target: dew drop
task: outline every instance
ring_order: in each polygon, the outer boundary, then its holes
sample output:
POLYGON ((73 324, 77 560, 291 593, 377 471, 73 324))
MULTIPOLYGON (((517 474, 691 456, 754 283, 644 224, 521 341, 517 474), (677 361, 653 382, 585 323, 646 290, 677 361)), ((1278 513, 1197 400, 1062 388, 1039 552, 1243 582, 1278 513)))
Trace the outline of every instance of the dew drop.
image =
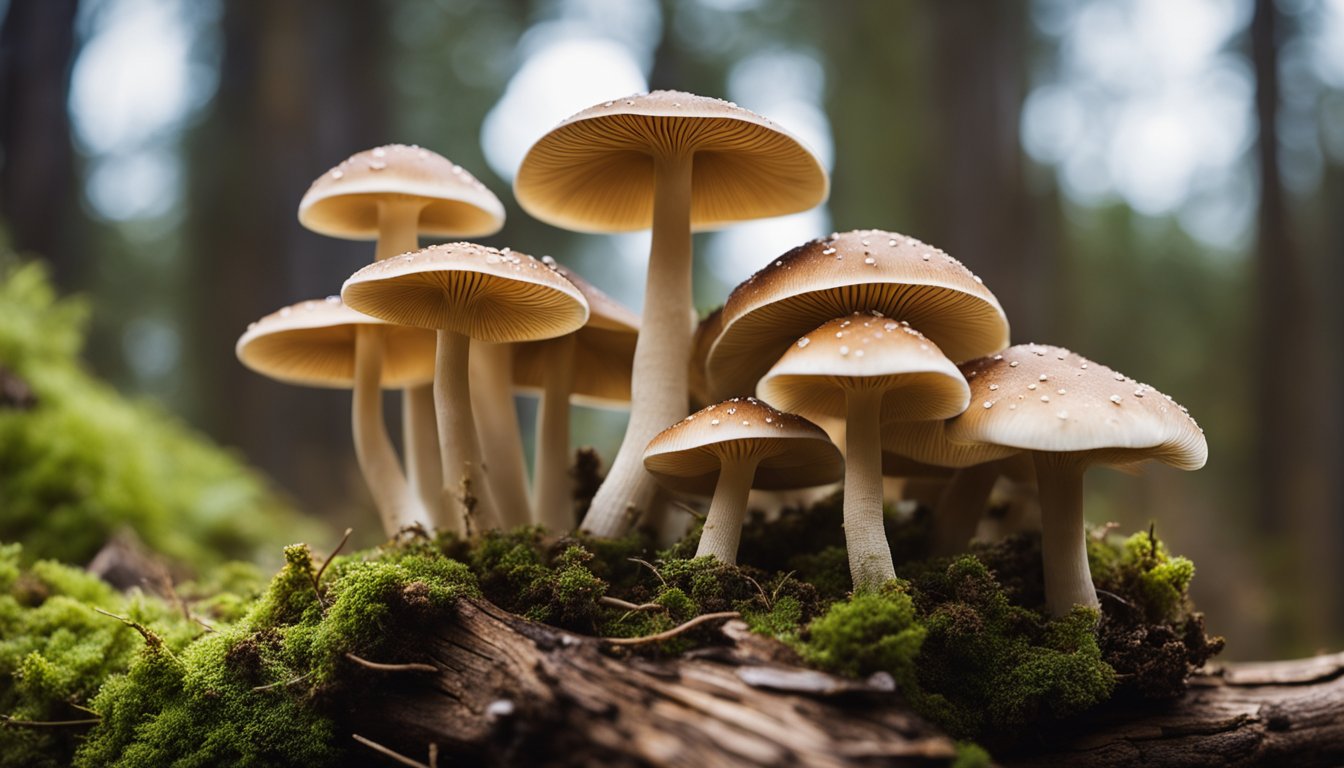
POLYGON ((806 337, 798 339, 797 346, 800 348, 805 348, 810 343, 810 339, 806 337))
POLYGON ((1122 398, 1118 395, 1113 395, 1108 399, 1114 404, 1119 406, 1122 402, 1122 398))
POLYGON ((1056 415, 1059 419, 1063 420, 1068 419, 1069 415, 1068 411, 1060 410, 1056 415))
POLYGON ((990 391, 996 391, 1000 388, 998 384, 990 384, 988 388, 989 388, 990 391))
POLYGON ((721 423, 719 419, 712 419, 710 423, 711 423, 712 426, 717 426, 721 423))
POLYGON ((850 350, 848 346, 841 346, 839 349, 839 354, 843 356, 847 356, 850 350))
POLYGON ((990 401, 984 401, 983 404, 983 408, 988 409, 992 407, 994 402, 990 401))
POLYGON ((1050 402, 1050 397, 1047 395, 1042 395, 1040 399, 1041 401, 1046 403, 1050 402))
POLYGON ((341 169, 337 168, 332 170, 330 174, 331 178, 336 179, 341 179, 345 174, 341 169))
POLYGON ((1033 383, 1027 386, 1028 390, 1033 390, 1037 389, 1037 384, 1033 383))
POLYGON ((1018 367, 1019 363, 1018 361, 1012 361, 1009 363, 1010 367, 1018 367))
POLYGON ((1060 388, 1056 391, 1058 395, 1062 395, 1066 394, 1066 389, 1064 388, 1060 388))
POLYGON ((334 295, 330 295, 325 298, 326 303, 336 305, 341 303, 341 299, 340 296, 334 295))

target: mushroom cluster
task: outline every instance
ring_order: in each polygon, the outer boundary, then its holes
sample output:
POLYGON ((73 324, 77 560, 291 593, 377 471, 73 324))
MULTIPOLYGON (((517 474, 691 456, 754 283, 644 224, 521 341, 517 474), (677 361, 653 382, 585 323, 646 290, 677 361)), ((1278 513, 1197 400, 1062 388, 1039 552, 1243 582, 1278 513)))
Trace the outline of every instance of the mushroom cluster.
POLYGON ((1093 463, 1127 466, 1153 458, 1187 470, 1203 465, 1207 450, 1200 428, 1169 397, 1057 346, 1011 346, 1004 309, 982 281, 954 257, 913 237, 877 229, 843 232, 809 241, 766 263, 697 326, 691 300, 691 232, 809 209, 825 199, 829 182, 818 156, 773 122, 728 102, 672 90, 604 102, 562 121, 530 148, 515 177, 515 196, 528 213, 553 225, 589 233, 653 229, 642 318, 553 260, 464 241, 418 249, 418 234, 463 237, 492 234, 503 226, 503 207, 481 183, 442 157, 416 147, 388 146, 355 155, 314 183, 300 206, 300 221, 313 230, 339 237, 378 238, 376 260, 347 279, 339 297, 294 306, 261 320, 239 340, 238 355, 245 364, 283 381, 353 388, 356 452, 387 531, 413 523, 472 537, 487 529, 533 522, 559 534, 575 527, 569 464, 569 403, 630 404, 630 420, 620 449, 578 528, 595 537, 622 536, 639 517, 657 515, 656 492, 713 495, 696 554, 734 563, 749 490, 811 488, 843 481, 843 524, 854 588, 875 589, 896 575, 884 527, 884 474, 926 479, 940 485, 929 546, 936 555, 964 551, 1000 475, 1039 487, 1048 608, 1057 615, 1096 602, 1087 567, 1080 492, 1082 471, 1093 463), (381 420, 379 387, 405 387, 406 478, 381 420), (517 390, 540 394, 531 494, 512 397, 517 390))

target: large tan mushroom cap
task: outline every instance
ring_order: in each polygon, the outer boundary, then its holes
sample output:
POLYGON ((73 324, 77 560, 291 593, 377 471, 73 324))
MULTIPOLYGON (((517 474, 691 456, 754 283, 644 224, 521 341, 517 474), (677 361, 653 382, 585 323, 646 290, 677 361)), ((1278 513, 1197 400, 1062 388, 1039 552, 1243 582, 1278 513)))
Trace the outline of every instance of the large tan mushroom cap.
POLYGON ((711 351, 708 366, 711 385, 717 396, 753 391, 756 382, 794 340, 826 321, 856 311, 877 311, 895 320, 905 320, 936 343, 951 361, 960 361, 1001 349, 1008 344, 1009 326, 998 300, 969 269, 939 249, 903 235, 880 230, 857 230, 811 241, 784 254, 736 288, 728 298, 723 315, 723 331, 711 351))
POLYGON ((707 407, 663 431, 650 442, 644 457, 644 466, 657 478, 669 487, 700 495, 713 494, 724 457, 760 457, 752 487, 771 490, 813 487, 838 481, 843 473, 843 461, 839 451, 821 428, 800 416, 780 411, 757 399, 747 397, 733 399, 707 407))
POLYGON ((825 200, 829 181, 819 159, 799 140, 769 120, 729 102, 676 91, 659 91, 606 102, 574 114, 533 144, 521 165, 513 186, 520 205, 534 217, 569 230, 599 232, 638 230, 652 226, 655 154, 694 152, 693 197, 690 209, 691 226, 700 231, 739 221, 781 215, 809 209, 825 200))
POLYGON ((972 404, 965 413, 948 423, 947 438, 961 443, 993 443, 1023 450, 1077 454, 1084 462, 1124 465, 1155 459, 1187 471, 1202 467, 1207 460, 1207 445, 1202 431, 1181 405, 1151 387, 1060 347, 1026 344, 966 363, 963 368, 972 391, 972 404))
POLYGON ((506 249, 500 250, 472 243, 456 243, 433 246, 371 264, 354 273, 344 284, 341 297, 352 308, 401 325, 450 330, 484 342, 514 342, 552 338, 576 331, 588 320, 588 305, 580 291, 554 270, 533 257, 506 249))
MULTIPOLYGON (((631 378, 635 346, 640 326, 640 317, 576 273, 543 256, 543 262, 550 266, 577 288, 587 301, 590 308, 589 322, 575 333, 572 400, 582 404, 601 407, 629 403, 631 396, 631 378)), ((515 385, 524 388, 540 389, 545 385, 548 359, 544 342, 519 343, 514 349, 513 374, 515 385)))
POLYGON ((357 153, 314 181, 300 203, 299 220, 306 228, 325 235, 350 239, 373 239, 378 237, 379 202, 418 199, 426 203, 418 218, 417 230, 421 235, 452 237, 476 237, 495 233, 502 227, 505 216, 503 205, 493 193, 467 171, 438 154, 420 147, 392 144, 357 153))
POLYGON ((957 368, 936 345, 909 324, 870 314, 856 313, 827 322, 796 341, 760 381, 758 395, 788 410, 812 416, 846 417, 848 390, 877 390, 883 392, 880 421, 942 419, 958 414, 966 408, 969 398, 968 387, 957 368))
POLYGON ((391 389, 426 383, 433 379, 435 356, 435 333, 420 328, 392 325, 344 306, 338 296, 322 300, 305 301, 281 309, 251 324, 236 344, 236 356, 248 368, 276 380, 298 385, 349 389, 353 386, 355 371, 355 339, 359 325, 385 325, 385 347, 381 372, 381 387, 391 389))
POLYGON ((987 443, 959 443, 951 441, 947 435, 947 422, 940 420, 921 421, 895 421, 883 425, 881 435, 884 459, 884 474, 887 474, 887 455, 893 456, 892 466, 900 466, 899 456, 914 464, 953 469, 958 469, 993 461, 1018 453, 1019 449, 987 443))

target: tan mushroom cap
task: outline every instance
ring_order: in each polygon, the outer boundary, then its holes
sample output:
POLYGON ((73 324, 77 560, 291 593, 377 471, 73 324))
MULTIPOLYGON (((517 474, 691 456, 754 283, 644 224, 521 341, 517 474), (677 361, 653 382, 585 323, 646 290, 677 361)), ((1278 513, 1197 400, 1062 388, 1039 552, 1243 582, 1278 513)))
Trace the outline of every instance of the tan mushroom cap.
POLYGON ((526 154, 513 184, 519 204, 535 218, 566 229, 591 232, 616 232, 649 228, 652 222, 655 154, 694 151, 694 193, 690 208, 691 226, 702 231, 739 221, 788 214, 812 208, 827 198, 829 181, 819 159, 798 139, 769 120, 729 102, 677 91, 658 91, 605 102, 570 116, 536 142, 526 154))
POLYGON ((485 342, 513 342, 551 338, 574 332, 586 322, 589 308, 582 294, 570 282, 536 258, 508 249, 500 250, 472 243, 436 245, 364 266, 345 282, 341 296, 351 308, 401 325, 450 330, 485 342))
POLYGON ((827 322, 797 340, 759 382, 758 395, 789 410, 813 416, 846 417, 847 389, 883 390, 880 421, 944 419, 964 411, 969 401, 968 387, 959 370, 934 343, 908 324, 868 313, 856 313, 827 322))
POLYGON ((419 217, 417 228, 422 235, 452 237, 476 237, 495 233, 502 227, 506 213, 499 199, 469 172, 440 155, 422 147, 392 144, 356 153, 314 181, 300 202, 298 219, 306 228, 325 235, 350 239, 373 239, 378 236, 379 202, 398 199, 418 199, 427 203, 419 217))
POLYGON ((377 325, 386 327, 381 380, 382 388, 401 388, 431 381, 434 373, 435 335, 425 329, 392 325, 344 306, 338 296, 332 296, 322 300, 305 301, 280 309, 251 324, 236 344, 236 356, 248 368, 276 380, 304 386, 339 388, 351 388, 354 382, 356 328, 361 325, 377 325))
MULTIPOLYGON (((590 308, 589 322, 575 333, 572 401, 585 405, 605 407, 629 402, 631 397, 631 379, 635 346, 640 326, 639 316, 573 271, 557 264, 548 256, 541 260, 573 284, 586 299, 590 308)), ((544 386, 548 364, 544 342, 519 343, 514 349, 513 374, 515 386, 538 389, 544 386)))
POLYGON ((688 374, 688 390, 692 403, 706 404, 712 400, 706 367, 710 350, 722 329, 722 317, 723 307, 719 307, 711 312, 697 324, 692 340, 691 355, 688 374))
POLYGON ((884 424, 881 433, 884 458, 889 454, 901 457, 915 464, 954 469, 958 469, 997 460, 1018 453, 1019 449, 987 443, 959 443, 951 441, 947 434, 947 422, 943 420, 927 420, 923 421, 900 421, 884 424))
POLYGON ((1060 347, 1026 343, 967 363, 963 367, 971 387, 972 404, 964 414, 948 422, 947 435, 952 441, 993 443, 1025 450, 1077 454, 1084 462, 1124 465, 1155 459, 1187 471, 1200 468, 1207 460, 1207 444, 1201 429, 1179 404, 1157 390, 1060 347))
POLYGON ((717 396, 750 391, 791 342, 827 320, 856 311, 878 311, 891 318, 908 322, 935 342, 953 362, 1001 350, 1008 342, 1010 326, 997 299, 968 268, 937 248, 905 235, 879 230, 857 230, 806 243, 777 258, 732 291, 725 305, 722 333, 710 353, 708 368, 711 385, 717 396))
POLYGON ((814 487, 839 481, 843 474, 843 460, 839 451, 821 428, 800 416, 780 411, 755 398, 746 397, 730 399, 703 409, 661 432, 650 443, 644 457, 644 465, 659 481, 669 487, 700 495, 713 494, 724 457, 758 457, 760 461, 751 488, 774 490, 814 487))

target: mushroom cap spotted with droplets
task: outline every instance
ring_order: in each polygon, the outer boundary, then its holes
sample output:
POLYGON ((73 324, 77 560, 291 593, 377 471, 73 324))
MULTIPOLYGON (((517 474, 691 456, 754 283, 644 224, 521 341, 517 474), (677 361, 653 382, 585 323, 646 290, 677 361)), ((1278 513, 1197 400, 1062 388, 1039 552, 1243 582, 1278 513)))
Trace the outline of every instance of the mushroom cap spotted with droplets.
POLYGON ((972 405, 964 414, 948 422, 947 435, 952 441, 991 443, 1023 450, 1075 454, 1083 462, 1123 465, 1154 459, 1188 471, 1202 467, 1207 459, 1207 442, 1195 421, 1167 395, 1061 347, 1027 344, 1004 349, 1001 353, 967 362, 963 367, 972 391, 972 405))
MULTIPOLYGON (((575 333, 572 400, 583 405, 605 407, 629 403, 631 396, 631 378, 635 346, 640 326, 640 317, 570 269, 556 264, 547 256, 541 260, 563 276, 583 294, 591 310, 587 323, 575 333)), ((514 346, 513 377, 515 385, 522 388, 540 389, 545 385, 548 357, 545 352, 545 342, 524 342, 514 346)))
POLYGON ((341 297, 351 308, 402 325, 449 330, 486 342, 512 342, 552 338, 576 331, 586 322, 589 312, 587 302, 577 288, 553 269, 533 257, 506 249, 500 250, 472 243, 455 243, 432 246, 365 266, 345 281, 341 297))
POLYGON ((798 139, 769 120, 726 101, 675 91, 657 91, 605 102, 570 116, 536 142, 526 154, 513 184, 519 204, 535 218, 566 229, 590 232, 630 231, 652 226, 655 153, 694 152, 694 193, 690 209, 691 226, 700 231, 741 221, 809 210, 826 199, 830 183, 818 158, 798 139))
POLYGON ((300 202, 298 219, 308 229, 330 236, 351 239, 373 239, 378 237, 379 202, 397 199, 420 199, 426 204, 419 214, 417 229, 421 235, 452 237, 477 237, 497 233, 504 223, 505 211, 499 199, 469 172, 440 155, 421 147, 393 144, 358 152, 314 181, 300 202))
POLYGON ((759 396, 790 410, 810 416, 846 417, 848 389, 882 390, 880 421, 942 419, 961 413, 969 401, 968 386, 955 365, 932 342, 908 324, 863 312, 831 320, 796 341, 761 380, 757 389, 759 396))
POLYGON ((1008 345, 1009 324, 997 299, 969 269, 941 250, 904 235, 880 230, 856 230, 805 243, 776 259, 735 288, 724 305, 723 330, 709 355, 708 372, 715 396, 754 391, 755 383, 793 341, 825 321, 856 311, 876 311, 898 321, 905 320, 933 341, 954 362, 990 353, 1008 345))
POLYGON ((356 330, 359 325, 384 325, 385 341, 380 383, 383 388, 392 389, 427 383, 433 380, 435 359, 435 333, 421 328, 393 325, 345 306, 336 295, 323 300, 304 301, 281 309, 251 324, 236 344, 236 356, 247 367, 272 379, 298 385, 350 389, 354 383, 356 330))
POLYGON ((702 409, 663 431, 651 441, 644 456, 644 465, 660 482, 670 488, 700 495, 713 494, 724 457, 756 457, 760 459, 751 488, 774 490, 814 487, 839 481, 843 474, 843 460, 839 451, 822 429, 801 416, 780 411, 755 398, 746 397, 732 399, 702 409))

